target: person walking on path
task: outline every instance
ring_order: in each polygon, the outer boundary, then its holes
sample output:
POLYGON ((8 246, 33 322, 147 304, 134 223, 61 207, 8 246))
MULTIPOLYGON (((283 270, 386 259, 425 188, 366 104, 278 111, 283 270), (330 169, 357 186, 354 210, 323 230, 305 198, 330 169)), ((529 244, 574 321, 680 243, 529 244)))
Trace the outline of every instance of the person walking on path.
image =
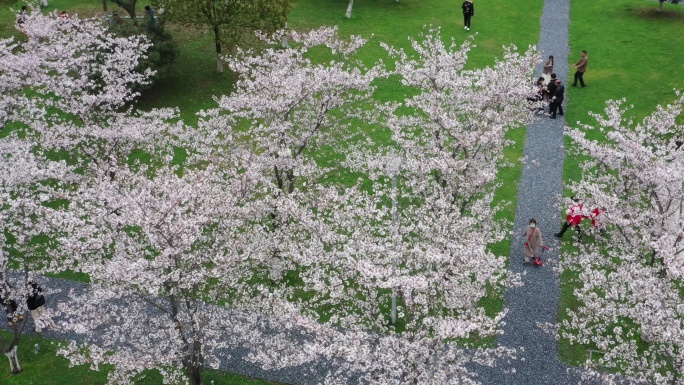
POLYGON ((581 87, 585 87, 585 84, 583 80, 583 76, 586 70, 587 62, 588 64, 588 59, 586 50, 582 50, 582 56, 580 60, 572 66, 576 67, 576 71, 574 75, 574 79, 573 86, 576 87, 578 80, 581 85, 581 87))
POLYGON ((561 79, 556 79, 555 84, 555 88, 553 97, 552 97, 550 105, 551 119, 556 119, 556 114, 564 115, 562 104, 564 100, 564 87, 561 83, 561 79))
POLYGON ((34 321, 36 333, 41 333, 44 322, 41 318, 46 317, 45 302, 45 298, 43 294, 43 289, 34 280, 30 279, 27 284, 28 293, 26 303, 29 310, 34 321))
POLYGON ((472 0, 465 0, 462 5, 462 7, 464 18, 464 29, 469 31, 470 30, 471 22, 471 17, 474 16, 474 5, 472 0))
POLYGON ((552 107, 551 104, 551 99, 555 96, 556 84, 557 75, 555 73, 551 73, 550 78, 551 76, 551 79, 548 83, 546 87, 546 98, 545 98, 548 103, 549 112, 545 115, 551 116, 552 107))
POLYGON ((573 227, 576 232, 578 240, 581 241, 581 222, 583 218, 583 206, 578 198, 572 196, 572 205, 567 209, 566 214, 566 219, 560 232, 553 234, 558 238, 562 238, 563 235, 569 227, 573 227))
POLYGON ((537 223, 535 219, 530 219, 528 226, 526 229, 525 235, 526 241, 524 245, 524 260, 523 264, 526 265, 531 261, 531 259, 536 257, 538 248, 540 247, 542 242, 541 231, 537 226, 537 223))
POLYGON ((144 7, 145 11, 145 16, 148 20, 148 23, 149 27, 154 27, 156 26, 156 22, 155 11, 149 4, 144 7))
POLYGON ((549 56, 549 57, 543 68, 542 75, 547 83, 551 80, 551 74, 553 73, 554 63, 554 58, 553 56, 549 56))

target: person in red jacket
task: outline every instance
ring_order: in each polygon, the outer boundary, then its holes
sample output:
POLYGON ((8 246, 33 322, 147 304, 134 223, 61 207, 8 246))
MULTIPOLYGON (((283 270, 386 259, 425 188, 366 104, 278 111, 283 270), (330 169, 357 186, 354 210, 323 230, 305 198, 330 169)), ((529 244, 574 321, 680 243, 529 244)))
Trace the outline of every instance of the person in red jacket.
POLYGON ((578 240, 581 241, 581 223, 583 216, 583 207, 578 198, 572 197, 573 204, 567 209, 566 213, 567 213, 565 222, 560 232, 553 234, 560 239, 569 227, 573 227, 576 232, 578 240))

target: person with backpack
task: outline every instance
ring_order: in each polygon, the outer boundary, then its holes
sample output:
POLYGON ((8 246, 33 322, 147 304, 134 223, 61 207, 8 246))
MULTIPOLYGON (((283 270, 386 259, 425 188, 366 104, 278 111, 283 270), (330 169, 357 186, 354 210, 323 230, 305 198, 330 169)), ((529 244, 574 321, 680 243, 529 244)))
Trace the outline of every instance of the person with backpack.
POLYGON ((532 259, 538 258, 538 250, 542 243, 541 230, 537 227, 537 223, 535 219, 530 219, 530 220, 525 232, 524 256, 524 260, 523 264, 525 265, 529 264, 532 259))

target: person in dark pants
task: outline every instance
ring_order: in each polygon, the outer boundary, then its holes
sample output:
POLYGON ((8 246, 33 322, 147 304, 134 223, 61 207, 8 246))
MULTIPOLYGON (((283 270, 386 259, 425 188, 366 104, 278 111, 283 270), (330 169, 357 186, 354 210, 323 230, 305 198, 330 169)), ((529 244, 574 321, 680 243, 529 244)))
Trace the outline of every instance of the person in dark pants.
POLYGON ((550 74, 551 79, 547 85, 546 88, 546 101, 549 103, 548 108, 549 106, 549 111, 550 112, 545 115, 551 116, 551 101, 552 99, 555 95, 556 84, 555 84, 557 77, 558 76, 554 73, 550 74))
POLYGON ((27 283, 28 294, 26 302, 27 306, 34 321, 35 327, 34 331, 37 333, 41 333, 43 324, 42 318, 46 317, 45 300, 42 287, 37 284, 32 278, 27 283))
POLYGON ((471 23, 471 17, 474 16, 474 5, 472 1, 473 0, 465 0, 462 5, 462 7, 464 18, 464 29, 469 31, 471 23))
POLYGON ((562 238, 563 234, 566 232, 569 227, 573 227, 576 232, 578 240, 581 241, 581 222, 583 218, 583 206, 578 198, 572 197, 573 204, 567 209, 566 214, 566 219, 560 232, 553 234, 558 238, 562 238))
POLYGON ((564 100, 564 87, 559 79, 556 79, 555 84, 554 96, 552 97, 550 105, 551 113, 551 119, 556 119, 557 111, 560 115, 564 115, 562 104, 564 100))
POLYGON ((156 11, 149 5, 144 6, 145 12, 145 16, 148 20, 148 23, 149 27, 155 27, 156 25, 156 19, 155 15, 156 11))
POLYGON ((576 69, 576 71, 574 75, 574 79, 573 86, 577 86, 578 79, 581 87, 585 87, 585 84, 583 80, 583 74, 585 73, 588 60, 587 54, 586 50, 582 50, 582 57, 578 62, 573 65, 576 69))

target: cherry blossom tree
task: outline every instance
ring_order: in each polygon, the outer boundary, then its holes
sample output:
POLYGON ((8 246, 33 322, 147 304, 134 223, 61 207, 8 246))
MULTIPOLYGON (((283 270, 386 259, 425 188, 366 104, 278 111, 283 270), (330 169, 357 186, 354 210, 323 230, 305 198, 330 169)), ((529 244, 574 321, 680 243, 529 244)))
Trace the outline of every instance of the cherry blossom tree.
POLYGON ((507 49, 504 59, 491 68, 474 71, 463 71, 469 43, 459 49, 443 46, 438 31, 431 31, 414 45, 417 59, 413 60, 401 51, 387 48, 397 60, 397 70, 406 86, 418 88, 418 95, 404 103, 413 110, 402 114, 394 104, 374 111, 384 111, 395 142, 393 147, 370 150, 349 144, 346 164, 354 170, 364 171, 374 183, 370 193, 359 186, 347 188, 343 194, 332 195, 313 204, 319 225, 328 229, 321 248, 326 253, 308 254, 298 275, 310 299, 296 303, 296 311, 312 319, 307 325, 314 340, 294 341, 286 337, 260 342, 269 347, 254 355, 257 360, 271 359, 270 365, 281 366, 276 358, 293 354, 298 365, 311 361, 320 354, 343 362, 339 371, 332 370, 327 380, 331 383, 345 383, 358 376, 371 383, 446 383, 475 381, 465 368, 466 362, 476 362, 492 365, 495 357, 509 357, 514 353, 506 349, 473 353, 443 342, 448 340, 496 335, 498 323, 505 312, 488 316, 479 303, 491 289, 516 282, 515 277, 507 277, 504 261, 487 250, 487 245, 503 238, 505 223, 492 220, 499 207, 492 207, 492 192, 496 188, 495 177, 505 141, 505 130, 530 119, 524 96, 531 92, 527 79, 538 59, 532 50, 521 56, 507 49), (390 322, 390 297, 393 292, 399 294, 398 326, 390 322), (489 86, 501 87, 505 95, 493 95, 489 86), (401 195, 399 206, 388 204, 397 193, 401 195), (335 326, 331 328, 312 321, 322 319, 335 326), (389 181, 396 177, 401 185, 393 188, 389 181))
POLYGON ((599 361, 600 365, 615 368, 637 380, 665 384, 681 384, 684 380, 684 300, 681 281, 684 273, 684 152, 681 147, 683 127, 679 122, 684 105, 684 96, 679 92, 676 99, 666 106, 659 106, 651 115, 636 123, 627 115, 624 100, 608 102, 604 115, 591 114, 597 121, 597 127, 586 125, 566 131, 575 143, 577 153, 590 158, 582 163, 582 180, 571 185, 572 190, 596 207, 606 209, 600 215, 600 221, 605 224, 605 233, 594 232, 599 241, 566 256, 566 268, 579 271, 575 293, 581 304, 577 309, 569 310, 570 319, 562 324, 561 335, 572 343, 588 345, 605 353, 599 361))
POLYGON ((213 122, 214 126, 222 124, 231 127, 237 124, 246 124, 251 127, 246 137, 254 142, 255 148, 263 149, 273 163, 273 176, 283 193, 292 193, 298 186, 297 175, 303 179, 320 177, 323 173, 329 172, 330 167, 321 167, 313 162, 313 155, 323 152, 331 152, 327 148, 352 139, 357 133, 355 129, 355 119, 373 120, 373 114, 363 111, 363 107, 372 106, 374 102, 371 96, 375 88, 371 83, 386 74, 379 63, 367 69, 354 55, 367 41, 358 36, 352 36, 348 41, 339 37, 336 28, 325 27, 305 33, 289 32, 290 37, 295 46, 283 49, 278 47, 280 36, 288 32, 283 31, 271 38, 261 36, 268 48, 260 53, 239 50, 236 55, 228 59, 229 69, 242 75, 235 86, 236 91, 219 99, 219 109, 212 114, 221 120, 213 122), (332 59, 326 62, 319 62, 307 57, 307 53, 317 47, 328 48, 332 59))
POLYGON ((3 115, 3 127, 10 123, 39 142, 43 150, 52 150, 85 168, 94 163, 105 163, 114 168, 119 161, 124 161, 136 150, 152 150, 153 146, 145 148, 144 143, 152 143, 154 136, 167 135, 173 125, 161 122, 176 119, 176 112, 170 109, 145 112, 133 110, 129 105, 138 95, 134 88, 148 83, 153 73, 149 70, 140 71, 138 67, 150 44, 144 36, 118 37, 112 34, 99 22, 83 21, 74 16, 65 22, 55 15, 47 16, 36 13, 30 15, 23 27, 28 40, 16 43, 11 39, 0 41, 0 63, 3 92, 0 99, 3 115))
POLYGON ((494 66, 473 70, 464 70, 472 40, 466 40, 459 48, 453 39, 448 47, 443 43, 439 29, 429 29, 416 40, 411 39, 415 55, 409 55, 402 50, 385 47, 396 62, 396 73, 400 75, 404 86, 417 90, 418 94, 408 99, 401 105, 388 105, 392 111, 387 123, 392 132, 392 137, 401 149, 400 155, 409 168, 415 166, 423 168, 414 172, 432 176, 454 199, 452 206, 464 214, 477 196, 495 190, 498 167, 504 166, 502 149, 511 144, 505 137, 506 131, 528 121, 530 116, 525 97, 532 91, 529 82, 534 66, 539 60, 539 56, 532 47, 524 54, 517 53, 515 47, 506 47, 502 58, 494 66), (408 108, 410 112, 402 112, 401 107, 408 108))
MULTIPOLYGON (((306 33, 289 32, 295 47, 279 48, 278 43, 283 32, 270 38, 262 36, 268 48, 259 53, 239 50, 228 62, 230 69, 241 75, 234 92, 219 99, 219 108, 206 114, 202 138, 217 138, 211 146, 220 147, 225 145, 220 133, 234 127, 249 127, 234 133, 244 142, 250 143, 255 153, 260 155, 270 171, 266 176, 276 189, 268 192, 274 197, 298 201, 300 207, 314 207, 319 204, 322 196, 334 195, 339 187, 323 182, 332 170, 342 167, 337 163, 319 164, 318 158, 327 153, 331 159, 340 147, 360 133, 354 125, 356 119, 373 120, 366 108, 373 105, 372 93, 374 89, 371 83, 385 73, 379 64, 367 69, 353 56, 367 41, 357 36, 347 40, 338 37, 337 28, 322 28, 306 33), (318 62, 306 56, 309 50, 325 47, 333 58, 328 61, 318 62)), ((269 221, 274 235, 293 232, 282 228, 292 223, 288 214, 275 205, 269 221)), ((275 278, 283 272, 293 267, 283 258, 282 265, 275 260, 268 266, 275 278)), ((285 252, 275 248, 272 253, 279 255, 285 252)))
POLYGON ((328 323, 316 322, 307 317, 302 317, 295 304, 289 303, 280 307, 281 312, 267 324, 278 333, 273 333, 266 338, 262 335, 253 336, 264 348, 254 352, 249 358, 265 363, 267 368, 295 365, 310 364, 320 357, 327 357, 332 364, 326 367, 327 371, 321 383, 330 384, 365 383, 374 384, 476 384, 481 382, 467 368, 477 365, 488 366, 497 365, 515 358, 515 350, 502 347, 491 349, 462 349, 444 341, 441 336, 419 337, 409 334, 385 334, 359 329, 355 330, 341 329, 328 323))
POLYGON ((84 125, 101 118, 103 114, 118 110, 138 96, 132 89, 138 85, 147 84, 152 73, 148 70, 138 71, 137 66, 151 44, 142 36, 118 37, 108 32, 100 22, 84 21, 72 16, 67 23, 55 15, 45 15, 35 12, 30 14, 22 28, 27 41, 16 42, 11 38, 0 41, 0 62, 3 79, 3 106, 11 106, 12 99, 24 106, 35 106, 25 115, 43 119, 49 107, 81 120, 84 125), (28 90, 33 102, 24 102, 22 97, 28 90))
POLYGON ((363 309, 363 316, 341 317, 340 323, 349 329, 361 325, 373 325, 370 329, 405 339, 403 361, 399 360, 398 368, 388 361, 378 360, 377 367, 394 368, 372 380, 378 383, 396 382, 447 383, 468 378, 464 363, 490 353, 496 356, 505 352, 481 352, 473 356, 453 346, 445 347, 443 341, 496 335, 498 323, 505 313, 487 315, 479 302, 494 288, 515 283, 517 277, 508 277, 504 259, 491 254, 487 246, 504 238, 506 222, 493 220, 498 209, 492 202, 498 168, 503 165, 502 152, 508 142, 505 138, 506 131, 528 120, 530 115, 524 99, 530 91, 528 79, 539 57, 531 48, 523 56, 508 48, 494 67, 470 71, 464 71, 470 40, 459 47, 453 42, 448 47, 443 43, 438 29, 430 29, 416 40, 412 40, 414 55, 386 46, 404 86, 417 92, 401 105, 390 104, 383 107, 394 145, 388 148, 374 148, 366 159, 348 156, 348 164, 354 169, 365 169, 374 183, 372 197, 361 205, 369 215, 354 216, 342 233, 353 234, 352 241, 345 245, 341 259, 342 285, 350 293, 335 305, 345 308, 344 301, 353 302, 350 298, 363 298, 363 303, 353 303, 346 314, 354 314, 352 308, 363 309), (396 318, 404 330, 388 322, 387 311, 391 293, 398 295, 400 304, 396 318), (452 352, 444 357, 442 348, 452 352), (389 178, 397 180, 391 188, 389 178), (394 201, 392 206, 383 203, 394 201), (419 357, 410 352, 420 352, 419 357))
POLYGON ((370 221, 357 218, 345 232, 353 232, 367 224, 360 242, 354 244, 354 252, 364 259, 362 267, 345 266, 344 270, 366 274, 374 280, 384 281, 370 286, 389 288, 399 292, 406 307, 404 321, 414 323, 413 330, 425 324, 423 317, 437 309, 451 309, 452 313, 444 317, 447 327, 433 320, 434 328, 447 328, 458 338, 465 338, 473 332, 489 335, 496 333, 497 317, 486 317, 477 304, 488 292, 488 287, 497 287, 507 280, 503 261, 487 250, 487 245, 503 239, 506 222, 492 220, 499 209, 492 202, 498 168, 503 166, 502 149, 509 144, 505 137, 506 130, 530 119, 524 96, 529 91, 528 76, 538 58, 532 50, 521 56, 507 49, 505 58, 493 68, 471 71, 463 70, 470 44, 445 46, 437 30, 431 30, 413 44, 417 59, 411 59, 403 52, 387 47, 396 61, 396 70, 405 85, 418 89, 417 95, 404 101, 409 113, 392 104, 385 106, 394 146, 373 151, 367 159, 348 156, 348 163, 352 168, 365 169, 374 181, 374 195, 366 205, 370 221), (480 88, 476 84, 488 84, 508 90, 508 97, 492 95, 489 88, 480 88), (372 208, 383 202, 395 201, 392 207, 372 208), (396 179, 399 186, 389 186, 389 177, 396 179))
MULTIPOLYGON (((140 72, 135 69, 148 44, 140 37, 118 38, 110 34, 98 22, 83 22, 74 17, 66 23, 54 15, 48 16, 32 13, 21 28, 27 40, 16 42, 12 39, 0 40, 0 86, 3 92, 0 98, 1 128, 12 131, 0 141, 2 177, 0 196, 1 207, 0 220, 3 224, 3 246, 0 264, 5 299, 10 297, 19 305, 13 316, 26 314, 26 283, 29 273, 60 270, 66 267, 57 260, 44 257, 47 251, 55 246, 50 241, 55 229, 52 219, 61 217, 50 206, 67 205, 66 194, 73 186, 86 181, 84 171, 112 167, 138 149, 146 149, 140 143, 151 143, 146 138, 168 128, 160 119, 172 115, 173 111, 159 111, 143 114, 131 113, 122 108, 137 95, 131 89, 138 84, 144 84, 151 74, 148 70, 140 72), (10 294, 8 267, 20 267, 24 272, 23 279, 13 281, 10 294), (138 123, 127 131, 118 130, 122 121, 138 123), (150 136, 144 129, 153 127, 150 136)), ((27 320, 15 322, 13 338, 3 348, 9 358, 12 372, 21 370, 16 354, 19 338, 27 320)), ((97 177, 111 176, 111 171, 107 171, 97 177)))
POLYGON ((62 215, 58 225, 64 230, 59 244, 74 255, 74 266, 89 276, 92 282, 90 293, 74 294, 70 302, 61 304, 60 310, 65 318, 64 327, 83 334, 81 342, 72 344, 60 351, 74 363, 89 363, 95 367, 106 362, 116 367, 109 375, 110 383, 134 377, 144 369, 159 369, 167 381, 189 380, 193 384, 200 384, 202 369, 219 365, 216 351, 231 343, 249 323, 237 322, 223 303, 237 307, 250 299, 258 303, 258 289, 249 286, 255 264, 260 263, 264 242, 269 243, 260 219, 267 215, 270 205, 258 203, 260 166, 251 163, 250 154, 237 151, 227 156, 225 148, 221 166, 187 167, 182 171, 171 165, 170 157, 152 167, 138 164, 118 169, 115 179, 101 179, 94 185, 83 185, 71 199, 69 212, 62 215), (228 159, 236 161, 230 169, 228 159))
MULTIPOLYGON (((0 63, 3 92, 0 101, 4 115, 3 127, 10 123, 12 128, 29 146, 29 151, 42 158, 43 164, 61 164, 66 161, 81 174, 102 171, 96 178, 112 178, 118 163, 125 162, 137 151, 154 152, 154 138, 158 136, 167 137, 173 126, 164 122, 176 117, 173 110, 157 110, 149 112, 136 112, 127 106, 138 94, 131 89, 147 82, 152 73, 148 71, 138 72, 136 68, 149 45, 143 37, 116 37, 98 22, 82 21, 75 17, 66 22, 55 15, 45 16, 34 12, 22 26, 27 40, 15 43, 11 38, 0 42, 0 63)), ((55 259, 52 268, 59 268, 55 259)))

